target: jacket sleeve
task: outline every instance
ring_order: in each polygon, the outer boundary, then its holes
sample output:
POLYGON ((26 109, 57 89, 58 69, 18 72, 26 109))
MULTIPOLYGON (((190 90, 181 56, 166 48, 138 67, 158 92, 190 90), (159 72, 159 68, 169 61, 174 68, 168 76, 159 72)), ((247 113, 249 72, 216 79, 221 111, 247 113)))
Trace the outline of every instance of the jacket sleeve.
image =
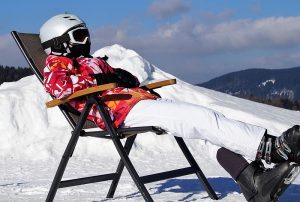
POLYGON ((116 82, 118 85, 119 86, 129 88, 134 88, 139 87, 140 83, 138 79, 133 75, 129 72, 123 69, 119 68, 115 68, 114 70, 115 74, 116 82))
POLYGON ((67 60, 62 57, 52 59, 48 57, 46 61, 46 66, 44 69, 44 86, 47 93, 49 93, 57 98, 62 98, 70 95, 76 91, 90 87, 96 85, 96 81, 91 76, 79 74, 74 72, 74 68, 73 68, 71 60, 67 60))
MULTIPOLYGON (((119 68, 114 68, 109 65, 106 60, 109 58, 106 56, 105 55, 105 59, 101 58, 98 57, 99 61, 99 66, 103 67, 101 69, 105 71, 103 72, 107 75, 110 75, 112 80, 109 81, 111 82, 115 82, 119 85, 117 86, 128 88, 134 88, 139 87, 140 83, 136 76, 133 75, 129 72, 123 69, 119 68)), ((99 77, 99 79, 97 81, 101 79, 99 77)))

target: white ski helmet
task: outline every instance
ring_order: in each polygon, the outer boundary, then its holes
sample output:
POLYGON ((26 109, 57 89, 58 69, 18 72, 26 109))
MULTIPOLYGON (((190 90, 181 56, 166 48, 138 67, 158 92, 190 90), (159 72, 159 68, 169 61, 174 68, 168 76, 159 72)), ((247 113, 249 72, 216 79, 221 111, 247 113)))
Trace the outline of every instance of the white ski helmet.
POLYGON ((44 49, 47 54, 64 55, 68 54, 70 51, 68 46, 71 44, 71 46, 73 45, 90 43, 89 34, 85 22, 75 15, 66 13, 67 14, 60 14, 52 17, 44 23, 40 29, 40 33, 39 35, 42 45, 44 49))

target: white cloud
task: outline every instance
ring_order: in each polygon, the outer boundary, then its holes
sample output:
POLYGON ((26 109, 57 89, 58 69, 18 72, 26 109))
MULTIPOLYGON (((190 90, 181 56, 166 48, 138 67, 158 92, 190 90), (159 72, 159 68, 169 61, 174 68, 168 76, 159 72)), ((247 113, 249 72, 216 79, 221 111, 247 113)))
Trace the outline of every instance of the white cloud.
MULTIPOLYGON (((219 53, 223 51, 237 51, 251 49, 263 49, 286 48, 292 46, 296 46, 300 45, 300 17, 272 17, 258 20, 239 20, 224 22, 218 24, 208 25, 200 23, 190 19, 185 19, 170 25, 162 26, 153 32, 142 35, 138 35, 138 33, 134 36, 122 36, 121 43, 135 43, 144 44, 145 48, 157 49, 157 51, 162 52, 169 50, 182 50, 190 52, 198 52, 198 54, 219 53)), ((126 32, 129 33, 130 29, 126 32)))
POLYGON ((93 42, 93 47, 98 48, 104 45, 108 45, 118 43, 135 50, 143 56, 171 73, 183 78, 189 78, 189 74, 195 78, 199 76, 199 80, 207 80, 201 75, 212 76, 217 76, 224 73, 244 68, 249 68, 264 67, 271 68, 287 67, 296 65, 297 60, 287 56, 293 53, 296 49, 300 47, 300 15, 293 17, 272 17, 254 20, 249 19, 225 21, 212 24, 206 24, 193 19, 185 18, 175 23, 160 26, 150 32, 140 33, 128 26, 112 26, 108 28, 104 27, 93 32, 93 38, 98 39, 93 42), (117 36, 120 31, 122 33, 122 37, 117 36), (181 70, 183 66, 186 70, 181 70))
POLYGON ((224 9, 222 12, 216 13, 211 12, 207 11, 202 13, 201 16, 207 21, 211 22, 215 22, 225 20, 231 17, 235 14, 234 10, 230 9, 226 8, 228 9, 224 9))
POLYGON ((187 12, 190 8, 190 7, 185 1, 177 0, 166 0, 162 1, 156 0, 150 6, 148 10, 148 12, 154 16, 159 19, 164 19, 180 14, 187 12))
POLYGON ((21 52, 17 46, 14 40, 10 34, 5 34, 7 35, 0 35, 0 65, 17 66, 27 66, 27 64, 21 52))
POLYGON ((293 53, 291 52, 287 52, 283 51, 283 52, 272 54, 274 55, 260 56, 255 58, 255 60, 251 60, 249 57, 246 61, 246 67, 249 68, 254 68, 252 67, 259 68, 277 69, 284 68, 289 68, 293 67, 300 66, 300 53, 298 52, 293 53))
POLYGON ((11 40, 11 36, 9 35, 0 35, 0 49, 7 48, 11 40))

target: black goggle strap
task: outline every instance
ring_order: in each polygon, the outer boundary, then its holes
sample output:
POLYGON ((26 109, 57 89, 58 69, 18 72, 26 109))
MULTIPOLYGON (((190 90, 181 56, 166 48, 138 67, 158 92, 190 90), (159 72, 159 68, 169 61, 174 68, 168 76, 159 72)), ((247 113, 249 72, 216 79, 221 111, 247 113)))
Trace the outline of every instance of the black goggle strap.
POLYGON ((67 34, 57 37, 54 38, 49 40, 42 43, 42 46, 44 50, 53 46, 53 47, 58 46, 63 43, 71 40, 70 39, 70 38, 68 34, 67 34))

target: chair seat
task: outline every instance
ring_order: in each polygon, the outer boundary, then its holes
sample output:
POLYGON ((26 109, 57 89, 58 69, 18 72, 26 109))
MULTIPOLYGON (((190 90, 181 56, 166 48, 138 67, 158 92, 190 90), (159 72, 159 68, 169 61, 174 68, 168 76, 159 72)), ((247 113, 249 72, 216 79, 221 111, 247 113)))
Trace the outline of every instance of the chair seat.
MULTIPOLYGON (((152 132, 158 135, 168 134, 166 133, 168 132, 164 129, 160 127, 154 126, 142 126, 144 127, 139 127, 121 128, 117 129, 117 132, 120 138, 125 138, 141 133, 152 132)), ((83 136, 96 137, 100 138, 111 139, 111 136, 110 136, 108 131, 85 131, 80 135, 83 136)))

